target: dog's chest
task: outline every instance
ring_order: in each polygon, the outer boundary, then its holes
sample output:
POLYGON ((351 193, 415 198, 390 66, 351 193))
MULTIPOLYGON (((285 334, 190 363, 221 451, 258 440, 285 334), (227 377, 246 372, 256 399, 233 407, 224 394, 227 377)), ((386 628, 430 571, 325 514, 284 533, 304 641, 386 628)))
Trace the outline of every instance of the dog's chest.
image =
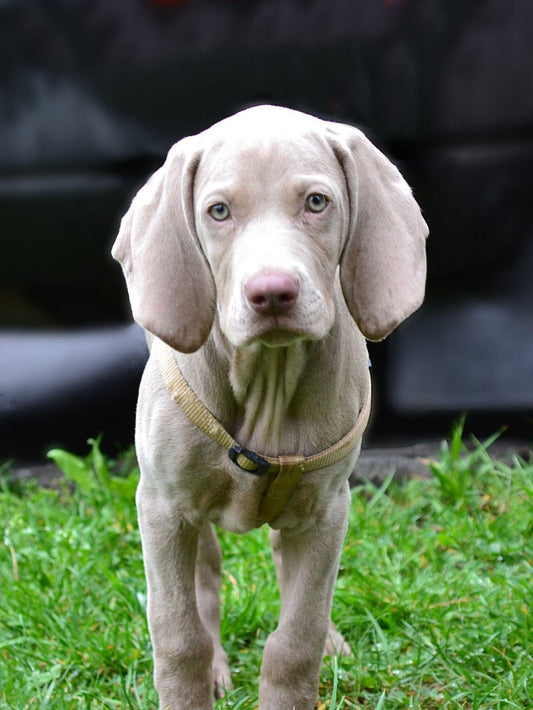
MULTIPOLYGON (((212 458, 209 473, 209 482, 190 507, 202 517, 206 516, 210 521, 231 532, 243 533, 260 526, 265 522, 261 512, 264 508, 264 500, 276 476, 265 474, 259 476, 236 469, 224 454, 219 454, 217 466, 212 458)), ((268 522, 273 529, 283 528, 300 529, 312 527, 324 514, 339 490, 343 487, 355 463, 358 453, 358 448, 336 464, 326 469, 304 473, 286 501, 281 512, 268 522)))

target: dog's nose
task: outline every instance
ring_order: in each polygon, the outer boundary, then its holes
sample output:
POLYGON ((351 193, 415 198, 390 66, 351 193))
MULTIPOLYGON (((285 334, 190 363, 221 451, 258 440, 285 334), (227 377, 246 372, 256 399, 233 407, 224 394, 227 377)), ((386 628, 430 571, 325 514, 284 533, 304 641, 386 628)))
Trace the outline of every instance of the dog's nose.
POLYGON ((299 280, 291 274, 283 271, 263 271, 249 279, 244 288, 246 298, 255 311, 263 315, 273 315, 288 311, 297 301, 299 294, 299 280))

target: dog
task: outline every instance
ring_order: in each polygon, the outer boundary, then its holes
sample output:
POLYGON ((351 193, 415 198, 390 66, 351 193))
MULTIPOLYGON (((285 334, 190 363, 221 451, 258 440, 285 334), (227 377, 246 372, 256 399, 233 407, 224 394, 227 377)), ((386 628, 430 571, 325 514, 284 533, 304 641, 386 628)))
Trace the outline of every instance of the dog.
POLYGON ((281 598, 280 623, 265 643, 259 687, 260 710, 310 710, 315 707, 323 651, 351 652, 330 620, 332 598, 347 522, 350 497, 348 478, 355 465, 369 412, 370 386, 366 340, 382 340, 422 303, 425 287, 427 226, 405 180, 391 162, 356 128, 277 106, 258 106, 244 110, 172 146, 163 165, 138 192, 122 221, 112 252, 124 271, 134 319, 146 330, 153 348, 140 384, 136 429, 136 444, 141 476, 136 498, 148 589, 148 620, 154 655, 154 680, 162 710, 208 710, 232 683, 220 636, 221 554, 212 524, 241 533, 268 523, 281 598))

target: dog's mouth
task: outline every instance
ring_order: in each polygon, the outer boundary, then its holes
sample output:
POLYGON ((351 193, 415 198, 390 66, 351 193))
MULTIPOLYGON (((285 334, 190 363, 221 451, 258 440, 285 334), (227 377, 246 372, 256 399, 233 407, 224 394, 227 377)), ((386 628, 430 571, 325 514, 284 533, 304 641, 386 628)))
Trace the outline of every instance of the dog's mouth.
POLYGON ((239 312, 221 313, 222 317, 220 323, 222 330, 232 345, 238 348, 251 346, 255 343, 273 348, 280 347, 286 347, 299 341, 317 341, 323 339, 329 331, 333 323, 333 319, 325 308, 316 308, 307 310, 299 309, 283 313, 272 313, 265 315, 245 313, 242 317, 239 312))
POLYGON ((278 329, 271 329, 257 336, 253 339, 268 347, 287 347, 296 341, 306 337, 303 333, 290 330, 278 329))
POLYGON ((256 327, 251 335, 247 340, 247 344, 258 342, 268 347, 286 347, 299 340, 316 340, 318 336, 302 327, 295 326, 291 323, 285 323, 289 319, 277 318, 272 318, 256 327))

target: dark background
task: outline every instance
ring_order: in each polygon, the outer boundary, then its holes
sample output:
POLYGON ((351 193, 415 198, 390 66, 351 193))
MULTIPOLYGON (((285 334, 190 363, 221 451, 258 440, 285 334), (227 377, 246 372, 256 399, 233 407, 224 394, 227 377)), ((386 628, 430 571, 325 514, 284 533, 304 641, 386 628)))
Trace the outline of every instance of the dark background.
POLYGON ((122 274, 108 254, 120 221, 135 191, 162 161, 171 144, 248 105, 266 102, 285 105, 360 126, 398 165, 412 186, 430 227, 428 288, 425 306, 384 343, 371 347, 375 387, 375 411, 371 440, 386 441, 447 433, 452 420, 468 409, 468 425, 480 435, 508 424, 513 435, 531 437, 533 394, 533 4, 528 0, 183 0, 3 0, 0 13, 0 457, 32 458, 53 444, 82 449, 87 438, 103 431, 107 445, 131 443, 137 382, 146 356, 141 332, 132 325, 122 274))

